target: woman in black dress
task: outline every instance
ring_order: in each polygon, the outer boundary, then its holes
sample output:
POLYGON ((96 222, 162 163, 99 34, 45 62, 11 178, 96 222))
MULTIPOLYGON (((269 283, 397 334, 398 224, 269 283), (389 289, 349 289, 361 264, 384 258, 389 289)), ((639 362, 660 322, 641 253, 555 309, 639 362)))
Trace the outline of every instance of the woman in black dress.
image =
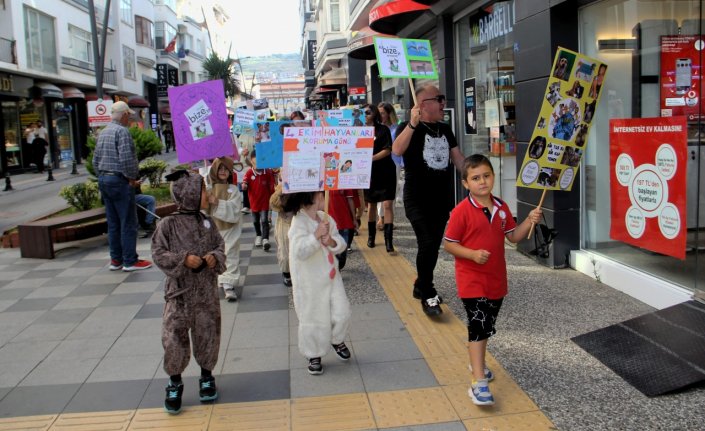
POLYGON ((382 202, 384 213, 384 232, 386 251, 390 253, 395 253, 393 245, 393 206, 396 189, 396 168, 391 156, 392 137, 389 128, 381 123, 381 118, 378 108, 372 104, 363 106, 367 126, 373 126, 375 130, 375 135, 372 162, 370 188, 365 190, 364 194, 368 210, 368 229, 369 235, 367 245, 371 248, 375 246, 375 237, 376 231, 375 227, 377 215, 377 203, 382 202))

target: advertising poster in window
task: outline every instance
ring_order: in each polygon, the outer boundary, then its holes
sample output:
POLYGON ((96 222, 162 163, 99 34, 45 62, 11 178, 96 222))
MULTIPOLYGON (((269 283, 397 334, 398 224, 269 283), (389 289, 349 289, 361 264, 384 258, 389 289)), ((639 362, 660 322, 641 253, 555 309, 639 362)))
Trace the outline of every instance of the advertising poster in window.
POLYGON ((224 89, 222 80, 213 80, 199 83, 169 88, 168 95, 172 116, 174 137, 176 141, 178 160, 181 164, 224 156, 233 156, 233 141, 229 129, 224 96, 224 89))
POLYGON ((429 40, 374 37, 375 52, 379 67, 379 76, 386 78, 408 78, 431 79, 438 79, 438 75, 429 40))
POLYGON ((476 104, 476 79, 473 77, 463 81, 464 95, 464 113, 465 135, 477 135, 477 125, 476 121, 477 117, 476 104))
POLYGON ((700 59, 705 43, 701 36, 691 35, 661 36, 660 92, 661 108, 661 116, 666 117, 683 115, 687 117, 688 121, 696 121, 703 116, 702 103, 700 103, 701 67, 700 59))
POLYGON ((673 117, 620 119, 610 119, 610 193, 611 215, 610 238, 648 250, 685 260, 686 240, 686 187, 687 133, 686 116, 673 117))
POLYGON ((581 158, 584 153, 589 130, 593 121, 602 91, 607 70, 607 64, 573 51, 559 47, 556 53, 539 115, 528 149, 517 178, 516 186, 540 189, 570 191, 576 177, 581 158))
POLYGON ((345 189, 368 189, 370 184, 374 133, 374 127, 290 127, 284 129, 284 141, 282 175, 283 193, 345 189))

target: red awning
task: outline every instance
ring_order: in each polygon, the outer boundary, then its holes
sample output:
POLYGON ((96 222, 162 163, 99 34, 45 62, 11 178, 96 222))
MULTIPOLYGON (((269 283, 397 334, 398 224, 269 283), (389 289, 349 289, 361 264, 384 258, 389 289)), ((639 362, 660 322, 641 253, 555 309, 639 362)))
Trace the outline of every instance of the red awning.
POLYGON ((369 12, 369 25, 371 29, 380 33, 389 34, 396 34, 405 27, 425 12, 430 9, 430 6, 424 5, 411 0, 380 0, 374 8, 369 12))
MULTIPOLYGON (((93 91, 87 91, 89 92, 85 92, 85 97, 86 101, 97 101, 98 99, 97 92, 93 91)), ((103 100, 112 100, 112 98, 107 92, 103 92, 103 100)))
POLYGON ((61 87, 65 99, 84 99, 87 97, 86 96, 82 91, 75 87, 71 86, 63 86, 61 87))
POLYGON ((319 87, 316 91, 317 93, 321 93, 332 92, 338 91, 338 89, 336 88, 323 87, 319 87))
POLYGON ((128 99, 128 106, 132 108, 145 108, 150 106, 149 102, 147 100, 140 96, 130 96, 128 99))
POLYGON ((393 36, 383 35, 374 31, 368 27, 366 27, 356 32, 353 32, 352 37, 348 44, 348 56, 352 58, 364 60, 374 60, 376 57, 374 45, 374 36, 395 37, 393 36))
POLYGON ((417 3, 419 3, 425 5, 432 5, 438 2, 440 0, 413 0, 417 3))

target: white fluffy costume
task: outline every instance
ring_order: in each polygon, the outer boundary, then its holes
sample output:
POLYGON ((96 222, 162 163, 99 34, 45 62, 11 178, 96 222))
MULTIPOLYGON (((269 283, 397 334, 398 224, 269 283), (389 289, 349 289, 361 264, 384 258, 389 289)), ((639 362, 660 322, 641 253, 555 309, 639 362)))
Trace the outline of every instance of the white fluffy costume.
MULTIPOLYGON (((348 330, 351 313, 349 301, 346 295, 335 255, 341 253, 346 247, 346 242, 339 234, 334 220, 329 217, 330 229, 330 236, 336 244, 333 248, 324 246, 314 236, 319 222, 310 218, 304 211, 300 211, 293 216, 289 234, 289 262, 293 285, 293 300, 299 322, 298 333, 298 344, 301 354, 307 358, 322 357, 331 349, 331 345, 343 342, 348 330)), ((317 214, 322 221, 325 214, 320 210, 317 214)))
POLYGON ((217 173, 220 166, 224 165, 232 176, 233 168, 233 160, 224 156, 214 160, 209 172, 209 178, 213 188, 208 192, 219 200, 215 203, 209 206, 208 213, 213 219, 225 243, 226 265, 226 271, 217 278, 220 285, 226 284, 237 286, 240 275, 239 262, 240 240, 242 228, 242 212, 242 195, 236 185, 220 182, 217 173))

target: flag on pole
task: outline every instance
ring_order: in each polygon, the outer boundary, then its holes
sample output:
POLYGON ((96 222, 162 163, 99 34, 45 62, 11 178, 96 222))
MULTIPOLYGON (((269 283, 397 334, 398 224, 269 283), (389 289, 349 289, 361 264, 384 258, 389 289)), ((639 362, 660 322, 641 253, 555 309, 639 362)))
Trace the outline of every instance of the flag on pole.
POLYGON ((174 37, 169 43, 164 50, 166 52, 174 52, 176 48, 176 46, 177 36, 175 35, 174 37))

